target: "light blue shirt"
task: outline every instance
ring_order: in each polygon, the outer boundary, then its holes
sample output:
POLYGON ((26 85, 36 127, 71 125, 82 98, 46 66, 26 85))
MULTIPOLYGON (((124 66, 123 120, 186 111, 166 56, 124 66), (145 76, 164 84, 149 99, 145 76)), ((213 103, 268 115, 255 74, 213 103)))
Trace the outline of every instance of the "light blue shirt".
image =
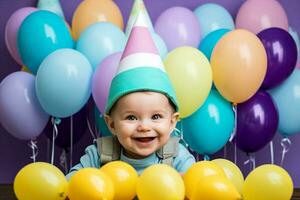
MULTIPOLYGON (((80 159, 80 163, 74 166, 66 176, 67 179, 69 180, 72 175, 77 171, 83 168, 91 167, 96 168, 100 168, 101 163, 98 161, 100 161, 100 157, 98 153, 97 147, 95 144, 87 147, 85 151, 85 155, 83 155, 80 159)), ((173 166, 178 172, 182 173, 186 172, 189 167, 194 163, 195 163, 195 159, 193 155, 189 153, 189 152, 183 145, 179 143, 178 153, 177 157, 175 157, 173 162, 173 166)), ((125 162, 129 164, 135 168, 139 175, 140 174, 141 174, 143 170, 152 165, 160 162, 160 160, 156 153, 154 153, 147 157, 143 159, 134 159, 126 157, 123 153, 123 151, 121 151, 120 160, 125 162)))

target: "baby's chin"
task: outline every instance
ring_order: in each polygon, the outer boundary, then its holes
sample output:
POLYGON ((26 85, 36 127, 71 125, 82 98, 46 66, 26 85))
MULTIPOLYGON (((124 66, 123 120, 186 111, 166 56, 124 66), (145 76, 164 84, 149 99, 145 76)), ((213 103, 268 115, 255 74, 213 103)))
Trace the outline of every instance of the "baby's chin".
POLYGON ((138 159, 142 159, 146 158, 150 156, 158 150, 156 149, 138 149, 140 150, 131 151, 133 152, 128 151, 124 152, 125 156, 130 157, 128 158, 138 159))

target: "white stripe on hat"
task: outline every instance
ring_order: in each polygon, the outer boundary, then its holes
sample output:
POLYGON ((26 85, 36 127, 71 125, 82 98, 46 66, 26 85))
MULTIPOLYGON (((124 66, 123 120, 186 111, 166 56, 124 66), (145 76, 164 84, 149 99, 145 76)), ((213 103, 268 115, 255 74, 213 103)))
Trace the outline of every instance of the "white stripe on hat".
POLYGON ((150 53, 137 53, 130 55, 122 59, 119 65, 118 71, 117 74, 132 69, 140 67, 152 67, 157 68, 165 72, 162 61, 159 55, 150 53))

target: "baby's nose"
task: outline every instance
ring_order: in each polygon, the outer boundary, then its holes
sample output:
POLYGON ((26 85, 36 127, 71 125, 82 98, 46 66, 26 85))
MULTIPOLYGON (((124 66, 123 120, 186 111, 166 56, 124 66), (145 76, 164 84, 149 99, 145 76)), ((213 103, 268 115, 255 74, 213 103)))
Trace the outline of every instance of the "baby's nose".
POLYGON ((148 121, 149 120, 141 120, 143 121, 139 121, 141 122, 139 123, 137 128, 139 132, 140 131, 149 131, 150 129, 150 125, 148 121))

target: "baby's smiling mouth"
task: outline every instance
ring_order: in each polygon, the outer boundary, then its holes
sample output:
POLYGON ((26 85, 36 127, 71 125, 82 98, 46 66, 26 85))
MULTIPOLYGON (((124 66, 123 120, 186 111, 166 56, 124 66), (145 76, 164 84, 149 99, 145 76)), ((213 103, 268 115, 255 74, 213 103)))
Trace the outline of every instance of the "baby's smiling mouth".
POLYGON ((152 141, 157 137, 152 136, 154 137, 138 137, 132 139, 139 141, 137 142, 147 143, 152 141))

